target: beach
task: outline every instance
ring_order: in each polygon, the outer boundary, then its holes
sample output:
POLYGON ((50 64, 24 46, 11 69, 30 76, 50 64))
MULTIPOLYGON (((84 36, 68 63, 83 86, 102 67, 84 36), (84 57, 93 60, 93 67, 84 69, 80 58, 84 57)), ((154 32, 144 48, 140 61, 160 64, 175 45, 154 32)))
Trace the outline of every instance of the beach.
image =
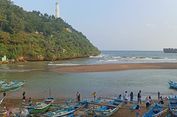
POLYGON ((69 66, 60 66, 50 70, 55 71, 61 73, 69 73, 86 72, 103 72, 114 71, 131 70, 148 69, 177 69, 177 63, 134 63, 130 64, 105 64, 89 65, 85 65, 69 66))
MULTIPOLYGON (((125 104, 120 107, 118 111, 111 116, 112 117, 135 117, 135 111, 130 109, 132 105, 132 103, 130 102, 127 104, 125 104)), ((24 102, 23 103, 22 99, 5 99, 3 103, 2 103, 0 107, 1 107, 2 110, 3 106, 7 106, 5 107, 9 109, 9 110, 13 112, 17 112, 19 107, 23 107, 22 106, 24 102)), ((143 102, 140 106, 140 116, 142 116, 145 112, 149 111, 148 110, 145 105, 145 102, 143 102)), ((63 99, 58 99, 53 103, 56 104, 64 104, 65 100, 63 99)), ((44 100, 42 99, 33 99, 32 101, 34 105, 37 102, 44 100)), ((77 115, 81 113, 81 111, 79 110, 75 112, 75 115, 77 115)), ((167 112, 166 112, 159 117, 166 117, 167 112)), ((166 100, 164 106, 167 106, 167 102, 166 100)), ((28 103, 27 101, 29 100, 26 100, 26 103, 28 103)), ((158 101, 156 100, 155 100, 156 102, 158 101)), ((82 116, 85 117, 87 116, 82 116)), ((88 116, 91 117, 93 116, 88 116)))
MULTIPOLYGON (((92 72, 104 72, 115 71, 132 70, 136 70, 149 69, 153 70, 154 69, 177 69, 177 63, 135 63, 131 64, 110 64, 92 65, 86 65, 68 66, 59 66, 54 68, 50 68, 49 71, 52 71, 60 73, 75 73, 92 72)), ((135 117, 135 112, 129 109, 131 107, 131 103, 130 103, 121 107, 118 112, 117 112, 112 116, 115 117, 135 117)), ((18 99, 11 97, 7 97, 1 105, 2 106, 6 106, 6 107, 11 109, 20 107, 22 103, 22 99, 18 99)), ((143 115, 143 113, 147 111, 146 107, 144 102, 141 106, 141 115, 143 115)), ((62 101, 66 99, 60 99, 60 98, 56 100, 60 100, 61 101, 56 101, 56 103, 60 104, 64 102, 62 101)), ((39 101, 43 99, 39 99, 35 98, 33 100, 33 102, 35 102, 39 101)), ((36 97, 37 96, 33 96, 31 97, 36 97)), ((109 95, 108 96, 109 98, 109 95)))

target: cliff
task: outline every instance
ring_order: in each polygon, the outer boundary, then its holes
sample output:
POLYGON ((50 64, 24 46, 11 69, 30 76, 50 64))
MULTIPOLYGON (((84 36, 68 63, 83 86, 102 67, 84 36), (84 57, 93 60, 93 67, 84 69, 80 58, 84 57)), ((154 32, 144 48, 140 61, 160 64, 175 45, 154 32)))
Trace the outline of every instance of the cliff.
POLYGON ((67 59, 85 57, 96 55, 98 55, 100 52, 96 47, 92 45, 88 39, 80 32, 79 32, 60 18, 56 18, 47 14, 42 14, 37 11, 28 12, 24 10, 20 7, 15 5, 9 0, 0 0, 0 57, 6 55, 10 59, 14 59, 18 60, 22 59, 31 61, 42 60, 54 60, 67 59))

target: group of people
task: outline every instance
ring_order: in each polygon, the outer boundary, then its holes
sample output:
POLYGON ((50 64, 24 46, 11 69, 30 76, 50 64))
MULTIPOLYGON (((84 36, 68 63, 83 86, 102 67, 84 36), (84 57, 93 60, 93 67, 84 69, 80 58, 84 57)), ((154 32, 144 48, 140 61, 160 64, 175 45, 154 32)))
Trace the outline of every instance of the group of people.
MULTIPOLYGON (((142 102, 142 98, 141 91, 140 89, 137 95, 137 103, 135 109, 136 117, 139 117, 140 115, 140 106, 142 102)), ((131 101, 129 102, 133 102, 134 100, 134 96, 133 92, 130 92, 129 96, 127 91, 125 91, 123 95, 123 99, 126 105, 129 100, 131 101)), ((153 104, 153 100, 152 100, 151 96, 147 96, 145 99, 146 108, 149 108, 150 105, 153 104)), ((164 104, 163 98, 160 94, 160 92, 158 92, 158 103, 163 104, 164 104)), ((121 94, 119 95, 119 99, 122 99, 121 94)))
MULTIPOLYGON (((2 107, 3 105, 4 114, 3 112, 3 117, 9 117, 13 114, 11 110, 6 106, 6 103, 3 103, 2 107)), ((27 92, 23 91, 22 96, 22 101, 23 99, 22 104, 24 104, 26 103, 26 93, 27 92)), ((33 105, 32 104, 32 99, 30 96, 28 100, 29 106, 33 105)), ((3 96, 3 98, 4 100, 7 95, 6 92, 3 92, 2 94, 3 96)), ((22 108, 20 111, 20 112, 23 116, 24 113, 22 112, 24 112, 22 108)))
MULTIPOLYGON (((76 101, 79 102, 81 101, 81 96, 79 92, 77 92, 76 95, 76 101)), ((97 100, 96 99, 96 92, 94 92, 91 94, 93 97, 93 101, 97 100)))
MULTIPOLYGON (((133 102, 134 100, 134 93, 132 92, 130 92, 129 96, 127 91, 125 91, 123 95, 123 99, 125 102, 126 104, 130 98, 130 102, 133 102)), ((141 104, 141 91, 140 89, 137 95, 137 100, 138 104, 141 104)), ((120 93, 119 98, 120 99, 122 99, 122 95, 120 93)))

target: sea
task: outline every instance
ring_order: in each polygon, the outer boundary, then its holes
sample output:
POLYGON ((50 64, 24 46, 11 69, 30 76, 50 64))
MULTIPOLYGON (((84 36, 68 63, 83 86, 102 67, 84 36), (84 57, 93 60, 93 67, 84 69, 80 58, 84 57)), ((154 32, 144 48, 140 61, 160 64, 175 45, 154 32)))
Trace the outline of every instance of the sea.
POLYGON ((158 90, 161 94, 161 95, 166 96, 174 94, 177 94, 177 91, 169 88, 168 81, 170 80, 177 81, 177 69, 149 69, 129 70, 123 71, 101 72, 73 73, 60 73, 52 71, 51 69, 62 66, 90 65, 97 64, 117 64, 140 63, 177 63, 177 53, 164 53, 161 51, 102 51, 100 55, 96 56, 91 56, 87 58, 81 58, 69 60, 55 61, 34 62, 30 62, 14 64, 4 64, 0 65, 0 80, 13 81, 11 80, 25 81, 25 85, 20 89, 13 91, 7 92, 7 96, 10 98, 22 98, 22 92, 25 91, 27 97, 38 98, 45 98, 49 96, 53 96, 55 98, 75 98, 77 90, 80 93, 82 98, 91 98, 93 92, 96 92, 97 97, 116 97, 128 90, 128 93, 133 92, 135 97, 140 89, 143 96, 151 96, 156 99, 158 90))

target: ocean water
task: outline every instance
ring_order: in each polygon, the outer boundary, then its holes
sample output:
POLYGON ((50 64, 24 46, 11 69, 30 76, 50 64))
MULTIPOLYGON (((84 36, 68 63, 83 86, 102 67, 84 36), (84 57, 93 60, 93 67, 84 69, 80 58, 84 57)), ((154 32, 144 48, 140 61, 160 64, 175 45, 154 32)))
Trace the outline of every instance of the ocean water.
POLYGON ((46 62, 30 62, 17 64, 5 65, 0 65, 0 79, 13 80, 25 80, 25 86, 19 90, 11 92, 7 94, 9 98, 22 98, 22 92, 26 90, 27 97, 38 98, 43 98, 49 96, 49 88, 53 97, 58 98, 74 98, 77 91, 81 92, 81 96, 85 98, 91 97, 92 92, 96 91, 98 96, 111 97, 117 96, 122 93, 126 90, 130 93, 132 90, 136 96, 139 90, 142 90, 142 95, 146 96, 150 95, 153 97, 157 96, 157 92, 160 91, 164 95, 177 94, 176 90, 170 89, 168 85, 168 81, 171 80, 177 81, 177 69, 170 69, 132 70, 123 71, 105 72, 83 73, 59 73, 51 71, 51 68, 60 67, 60 66, 92 64, 105 64, 112 63, 110 64, 119 63, 148 63, 171 62, 177 62, 177 54, 165 54, 162 52, 158 52, 126 51, 103 51, 101 55, 94 57, 79 59, 68 60, 64 61, 46 62))
POLYGON ((96 56, 90 56, 89 58, 85 58, 69 60, 55 62, 54 64, 50 63, 48 64, 52 66, 72 65, 89 64, 100 64, 121 63, 154 63, 173 62, 177 62, 177 53, 165 53, 161 51, 102 51, 102 53, 100 55, 96 56))

